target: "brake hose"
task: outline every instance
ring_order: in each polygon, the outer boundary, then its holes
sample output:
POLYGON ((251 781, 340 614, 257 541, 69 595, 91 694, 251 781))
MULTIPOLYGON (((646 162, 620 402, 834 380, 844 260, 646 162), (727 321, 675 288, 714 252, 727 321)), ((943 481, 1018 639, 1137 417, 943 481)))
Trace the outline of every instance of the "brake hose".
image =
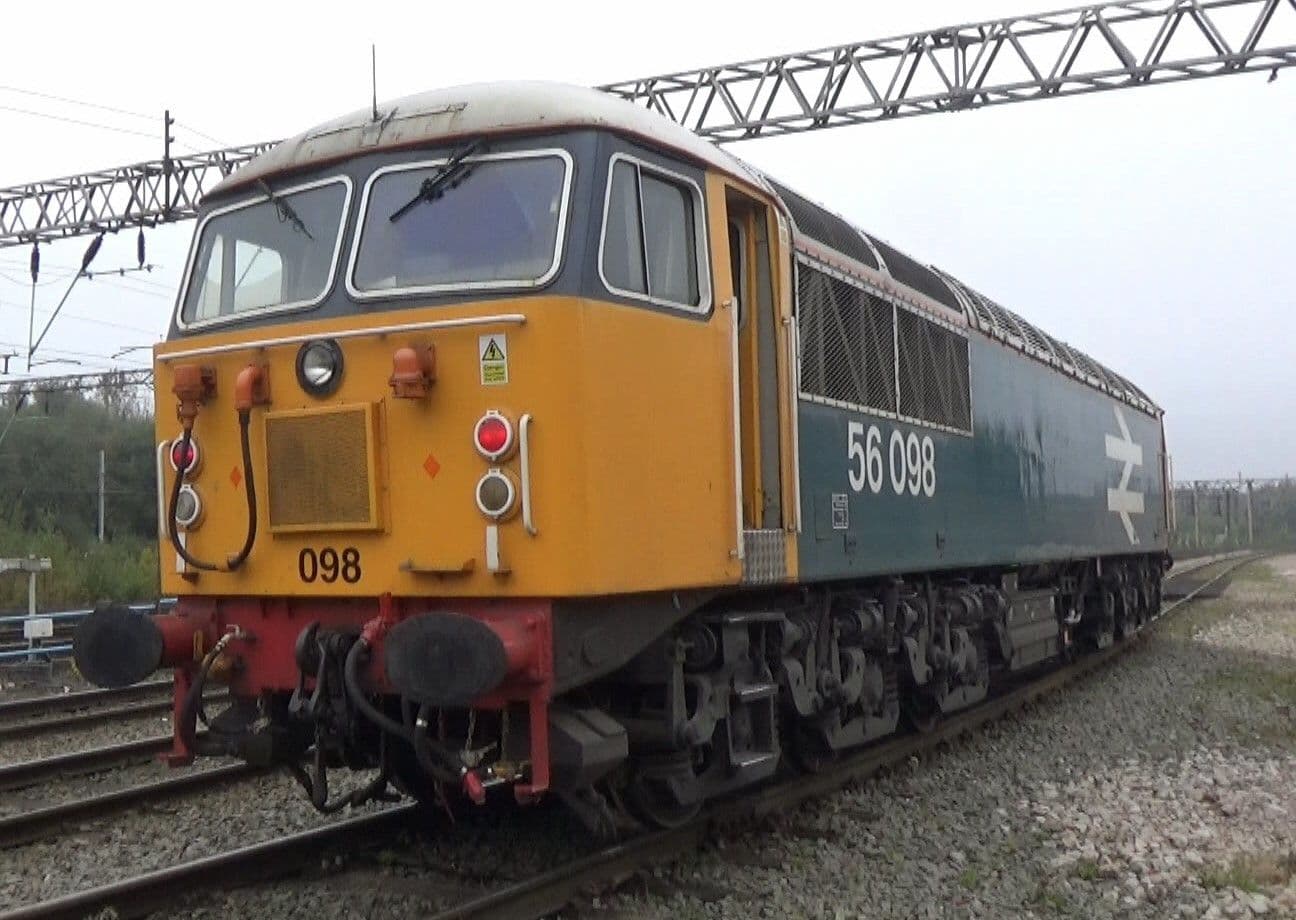
POLYGON ((462 763, 452 750, 426 736, 426 732, 416 728, 412 736, 407 727, 383 713, 370 702, 359 683, 359 668, 362 661, 367 659, 371 651, 368 641, 362 637, 356 640, 347 654, 343 671, 344 685, 350 699, 365 716, 379 728, 411 743, 419 760, 423 762, 425 752, 433 755, 425 765, 436 778, 445 781, 458 781, 464 771, 462 763))
POLYGON ((192 423, 183 425, 181 438, 183 466, 178 466, 170 497, 167 519, 168 533, 172 545, 180 557, 191 567, 203 571, 233 571, 241 566, 247 558, 255 541, 257 530, 257 505, 249 436, 250 418, 250 409, 242 408, 238 410, 241 448, 245 480, 248 516, 248 525, 246 539, 239 553, 228 558, 224 567, 198 559, 190 553, 179 538, 177 519, 178 502, 185 474, 189 468, 191 461, 190 447, 192 431, 192 423))
POLYGON ((196 716, 199 710, 207 681, 214 663, 231 641, 239 636, 238 631, 230 631, 221 637, 203 659, 196 675, 182 704, 177 727, 188 747, 197 753, 207 755, 220 755, 228 753, 219 745, 206 744, 196 736, 196 716))

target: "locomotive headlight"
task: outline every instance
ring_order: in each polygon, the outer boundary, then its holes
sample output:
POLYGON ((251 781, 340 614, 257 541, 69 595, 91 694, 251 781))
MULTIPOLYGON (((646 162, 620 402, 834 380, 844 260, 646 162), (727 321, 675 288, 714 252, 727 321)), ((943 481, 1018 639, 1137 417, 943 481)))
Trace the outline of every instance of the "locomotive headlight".
POLYGON ((173 469, 178 472, 183 465, 185 472, 185 479, 192 479, 200 470, 202 454, 196 440, 190 437, 187 450, 182 437, 178 437, 172 442, 169 452, 170 462, 173 469))
POLYGON ((511 478, 503 470, 492 468, 478 480, 476 488, 476 500, 479 510, 486 516, 496 521, 502 520, 513 510, 516 503, 517 490, 511 478))
POLYGON ((328 339, 306 342, 298 351, 296 362, 296 372, 299 383, 303 390, 316 397, 324 397, 333 393, 340 384, 343 371, 343 359, 341 350, 336 341, 328 339))
POLYGON ((201 521, 203 510, 201 500, 196 490, 190 484, 184 484, 181 488, 176 503, 176 525, 186 530, 196 528, 201 521))

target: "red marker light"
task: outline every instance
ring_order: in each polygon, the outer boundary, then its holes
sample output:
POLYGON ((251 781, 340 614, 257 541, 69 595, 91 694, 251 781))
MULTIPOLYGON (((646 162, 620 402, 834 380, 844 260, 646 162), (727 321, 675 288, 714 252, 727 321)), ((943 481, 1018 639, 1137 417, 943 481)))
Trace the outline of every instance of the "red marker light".
POLYGON ((186 447, 182 438, 178 437, 170 444, 169 457, 173 469, 177 471, 184 469, 186 478, 190 478, 196 474, 201 464, 201 454, 197 442, 191 439, 186 447))
POLYGON ((176 468, 187 468, 192 465, 196 452, 192 444, 185 444, 182 440, 178 440, 173 443, 171 450, 172 465, 176 468))
POLYGON ((499 459, 511 449, 513 442, 513 427, 505 417, 494 411, 490 411, 478 421, 474 431, 474 441, 479 452, 488 459, 493 460, 499 459))

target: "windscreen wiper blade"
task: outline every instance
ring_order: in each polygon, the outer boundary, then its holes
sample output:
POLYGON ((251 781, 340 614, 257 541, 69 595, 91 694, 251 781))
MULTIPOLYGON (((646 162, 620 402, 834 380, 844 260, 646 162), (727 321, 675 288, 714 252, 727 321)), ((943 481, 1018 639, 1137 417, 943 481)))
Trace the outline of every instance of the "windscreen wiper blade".
POLYGON ((257 185, 265 194, 270 202, 275 205, 280 222, 289 222, 297 230, 313 241, 314 237, 309 231, 300 217, 287 200, 275 193, 264 179, 257 179, 257 185))
POLYGON ((400 219, 421 202, 433 201, 441 197, 444 192, 461 184, 472 171, 473 166, 463 161, 483 146, 482 140, 475 140, 453 152, 435 173, 422 181, 416 194, 402 206, 390 214, 388 220, 393 223, 400 219))

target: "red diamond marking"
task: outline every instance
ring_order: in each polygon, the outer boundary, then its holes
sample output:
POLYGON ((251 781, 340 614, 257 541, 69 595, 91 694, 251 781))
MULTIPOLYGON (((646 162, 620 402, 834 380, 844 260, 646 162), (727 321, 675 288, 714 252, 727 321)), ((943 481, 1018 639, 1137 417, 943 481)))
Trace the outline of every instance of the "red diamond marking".
POLYGON ((231 471, 229 478, 235 489, 239 489, 242 479, 242 475, 238 466, 235 466, 231 471))
POLYGON ((442 466, 430 452, 423 464, 424 469, 430 478, 435 478, 442 466))

